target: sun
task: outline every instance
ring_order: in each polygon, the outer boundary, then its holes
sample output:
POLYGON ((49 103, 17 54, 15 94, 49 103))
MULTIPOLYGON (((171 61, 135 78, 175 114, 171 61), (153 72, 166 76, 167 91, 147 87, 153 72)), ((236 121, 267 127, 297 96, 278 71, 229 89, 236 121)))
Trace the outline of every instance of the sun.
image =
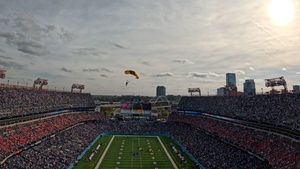
POLYGON ((268 7, 268 11, 271 18, 274 22, 276 24, 282 26, 286 25, 293 19, 294 13, 294 7, 293 3, 289 0, 272 0, 269 5, 268 7))

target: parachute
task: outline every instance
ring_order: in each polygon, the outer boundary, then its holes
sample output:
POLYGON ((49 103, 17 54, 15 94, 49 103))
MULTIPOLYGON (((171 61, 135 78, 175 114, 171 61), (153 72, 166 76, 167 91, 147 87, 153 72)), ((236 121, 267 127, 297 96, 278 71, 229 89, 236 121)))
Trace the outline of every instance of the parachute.
POLYGON ((138 78, 139 80, 139 77, 135 71, 131 70, 125 70, 124 73, 126 74, 130 74, 135 76, 137 80, 138 78))

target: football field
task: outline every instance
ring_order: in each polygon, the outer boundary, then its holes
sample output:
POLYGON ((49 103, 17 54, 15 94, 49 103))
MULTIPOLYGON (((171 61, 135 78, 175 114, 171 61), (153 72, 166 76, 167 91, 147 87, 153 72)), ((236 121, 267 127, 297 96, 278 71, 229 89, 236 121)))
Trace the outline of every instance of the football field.
POLYGON ((95 168, 98 169, 143 169, 178 169, 177 165, 176 165, 158 136, 142 136, 114 135, 109 142, 95 168))

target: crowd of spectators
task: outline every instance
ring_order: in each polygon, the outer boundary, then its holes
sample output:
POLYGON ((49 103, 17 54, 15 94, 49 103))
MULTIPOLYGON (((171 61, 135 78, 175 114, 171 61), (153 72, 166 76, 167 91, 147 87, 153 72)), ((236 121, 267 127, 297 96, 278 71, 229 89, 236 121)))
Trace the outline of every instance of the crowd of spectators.
MULTIPOLYGON (((192 155, 206 168, 265 168, 289 168, 293 169, 300 168, 300 145, 299 141, 280 135, 257 129, 198 115, 187 115, 171 114, 166 122, 144 122, 140 123, 132 122, 111 122, 104 120, 103 113, 91 112, 69 112, 55 115, 2 127, 0 129, 0 162, 11 155, 0 167, 5 169, 16 168, 67 168, 99 134, 108 132, 139 133, 143 134, 148 133, 168 134, 174 137, 192 155)), ((184 97, 179 101, 179 106, 187 110, 195 110, 232 117, 285 126, 295 129, 299 129, 299 109, 295 106, 299 101, 297 100, 300 95, 288 94, 286 95, 272 95, 244 97, 184 97)), ((83 107, 93 107, 94 103, 90 94, 85 94, 49 91, 39 91, 23 89, 0 88, 0 116, 5 118, 70 108, 83 107)))
POLYGON ((98 133, 104 130, 101 126, 93 124, 81 124, 83 125, 78 125, 71 128, 70 129, 60 133, 54 137, 51 138, 25 151, 24 151, 9 159, 3 164, 2 164, 1 168, 5 169, 16 168, 24 168, 37 169, 46 168, 51 169, 56 168, 65 169, 69 167, 71 163, 75 161, 76 157, 83 152, 88 145, 94 140, 98 133))
POLYGON ((16 151, 24 148, 34 143, 52 135, 78 123, 86 121, 104 119, 103 114, 99 113, 79 112, 74 112, 70 113, 67 113, 35 120, 8 126, 0 128, 0 160, 16 151))
POLYGON ((221 138, 237 146, 245 149, 265 159, 275 168, 300 168, 300 142, 297 140, 266 131, 244 126, 242 125, 229 122, 204 116, 198 115, 185 115, 171 114, 168 119, 169 121, 181 123, 185 124, 189 124, 201 130, 221 138))
POLYGON ((90 107, 95 107, 94 102, 92 98, 90 93, 77 93, 65 92, 59 91, 61 92, 42 90, 36 90, 24 88, 16 88, 0 87, 0 119, 9 118, 19 116, 29 115, 47 112, 65 109, 75 108, 90 107))
POLYGON ((230 117, 238 119, 246 120, 269 124, 277 126, 281 126, 295 130, 300 130, 300 94, 290 94, 281 94, 279 95, 275 94, 265 95, 243 96, 216 96, 194 97, 190 97, 186 96, 181 98, 178 105, 181 109, 188 110, 203 112, 230 117))
POLYGON ((106 132, 138 133, 144 134, 147 133, 153 133, 168 134, 172 136, 182 144, 188 151, 191 154, 206 168, 263 168, 267 169, 272 167, 267 163, 257 158, 238 148, 224 142, 219 139, 209 135, 189 125, 179 125, 171 122, 169 123, 160 122, 156 123, 151 122, 139 123, 118 123, 103 122, 99 123, 92 123, 76 126, 71 129, 45 141, 29 150, 24 151, 17 155, 9 159, 2 165, 4 169, 12 167, 18 168, 22 167, 27 168, 67 168, 71 163, 75 161, 77 156, 86 148, 98 134, 106 132))

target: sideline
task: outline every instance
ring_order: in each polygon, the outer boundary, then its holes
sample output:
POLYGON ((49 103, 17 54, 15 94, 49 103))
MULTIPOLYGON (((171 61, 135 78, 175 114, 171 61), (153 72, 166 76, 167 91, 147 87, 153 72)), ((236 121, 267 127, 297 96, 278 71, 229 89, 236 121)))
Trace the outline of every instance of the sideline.
POLYGON ((99 168, 101 163, 104 158, 104 157, 106 154, 115 136, 113 136, 110 141, 102 155, 95 168, 93 169, 98 169, 99 168))
POLYGON ((171 157, 169 153, 160 139, 158 135, 157 138, 162 146, 164 150, 166 153, 166 154, 171 162, 174 168, 174 169, 178 169, 177 165, 175 163, 171 157))

